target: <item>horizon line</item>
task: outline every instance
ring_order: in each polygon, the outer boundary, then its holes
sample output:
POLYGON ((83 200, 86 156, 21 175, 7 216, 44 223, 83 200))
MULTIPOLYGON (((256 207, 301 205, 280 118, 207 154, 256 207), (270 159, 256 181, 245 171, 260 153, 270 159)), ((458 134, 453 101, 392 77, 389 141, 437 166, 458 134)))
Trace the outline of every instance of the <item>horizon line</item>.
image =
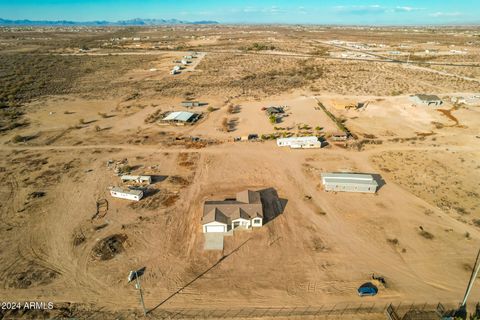
MULTIPOLYGON (((116 20, 115 21, 103 19, 101 20, 80 20, 58 19, 54 20, 46 19, 41 20, 25 18, 17 19, 12 19, 0 17, 0 20, 12 22, 12 26, 17 22, 29 22, 37 24, 35 25, 30 25, 26 24, 22 26, 48 26, 49 23, 60 23, 56 26, 62 26, 61 22, 74 23, 78 26, 88 26, 85 24, 98 23, 113 24, 125 22, 132 22, 136 20, 145 21, 152 21, 159 20, 170 21, 174 20, 180 23, 167 23, 155 25, 156 24, 133 24, 117 25, 117 27, 127 26, 144 27, 151 27, 165 25, 189 25, 189 24, 205 22, 205 25, 209 24, 226 25, 273 25, 306 26, 331 26, 354 27, 438 27, 480 27, 480 22, 444 23, 437 23, 387 24, 379 23, 375 24, 367 23, 358 23, 354 24, 340 23, 288 22, 247 22, 243 21, 231 22, 224 22, 212 19, 191 20, 187 19, 169 18, 141 18, 137 17, 133 18, 116 20), (43 25, 40 23, 46 23, 48 24, 43 25)), ((10 25, 0 23, 0 27, 5 27, 10 25)))

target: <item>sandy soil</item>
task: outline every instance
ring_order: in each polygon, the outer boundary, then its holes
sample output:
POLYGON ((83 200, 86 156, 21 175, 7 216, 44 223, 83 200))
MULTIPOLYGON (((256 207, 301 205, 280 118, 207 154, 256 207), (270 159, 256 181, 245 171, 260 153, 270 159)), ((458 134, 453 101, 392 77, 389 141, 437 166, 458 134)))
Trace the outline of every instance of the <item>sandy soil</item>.
MULTIPOLYGON (((101 309, 96 318, 139 317, 138 291, 126 281, 128 271, 146 267, 141 279, 146 305, 154 318, 172 310, 301 307, 384 306, 390 303, 426 303, 432 306, 440 301, 450 306, 458 303, 463 296, 480 240, 480 207, 478 205, 480 141, 477 128, 480 124, 479 106, 455 106, 448 102, 440 108, 413 106, 408 96, 420 92, 439 94, 447 101, 451 95, 475 93, 473 83, 375 62, 330 61, 319 57, 303 63, 311 71, 307 74, 293 75, 298 72, 297 57, 270 58, 253 54, 233 56, 226 53, 208 54, 191 71, 172 78, 167 72, 184 51, 164 52, 145 64, 159 69, 154 73, 137 67, 119 76, 118 81, 129 85, 103 100, 100 93, 43 96, 26 103, 22 110, 29 125, 0 133, 0 300, 23 300, 53 301, 67 310, 78 310, 66 316, 91 315, 101 309), (258 230, 238 232, 226 238, 224 252, 203 252, 203 234, 200 232, 203 200, 229 196, 246 188, 275 191, 284 202, 284 211, 258 230), (235 143, 232 138, 252 133, 269 134, 282 131, 298 134, 298 124, 323 128, 314 134, 325 135, 338 130, 337 126, 318 106, 317 99, 359 138, 341 144, 332 142, 327 148, 317 150, 278 149, 274 141, 235 143), (376 194, 327 193, 322 190, 320 172, 338 170, 380 174, 385 183, 376 194), (133 173, 154 175, 154 182, 139 203, 110 198, 108 187, 122 185, 108 163, 126 160, 133 173), (160 126, 154 118, 165 111, 192 110, 178 106, 188 97, 209 104, 192 109, 203 114, 202 120, 192 126, 160 126), (358 286, 371 279, 372 273, 385 276, 387 287, 380 286, 379 295, 360 299, 356 292, 358 286), (287 117, 274 126, 260 108, 272 105, 287 105, 287 117), (242 79, 267 60, 266 69, 274 69, 275 63, 284 63, 281 73, 242 79), (224 69, 214 67, 213 61, 224 54, 233 60, 225 62, 224 69), (325 66, 330 76, 307 80, 325 66), (97 213, 97 201, 108 200, 108 210, 97 213), (358 102, 369 102, 364 109, 345 108, 358 102), (225 118, 232 124, 229 131, 221 130, 225 118), (301 82, 283 82, 290 73, 301 82), (273 93, 261 87, 271 80, 273 93), (189 139, 190 135, 204 139, 196 144, 189 139), (238 111, 229 113, 230 104, 238 111)), ((185 30, 177 31, 176 38, 167 30, 151 32, 152 41, 190 42, 191 45, 228 46, 225 38, 214 38, 210 29, 201 31, 208 36, 191 40, 185 30)), ((267 39, 274 35, 265 31, 246 28, 244 33, 234 28, 231 38, 267 39)), ((288 48, 295 42, 279 35, 275 43, 288 48)), ((382 315, 348 315, 351 319, 374 319, 382 315)), ((480 291, 472 291, 471 302, 480 300, 480 291)), ((348 36, 341 31, 332 31, 332 36, 348 36)))

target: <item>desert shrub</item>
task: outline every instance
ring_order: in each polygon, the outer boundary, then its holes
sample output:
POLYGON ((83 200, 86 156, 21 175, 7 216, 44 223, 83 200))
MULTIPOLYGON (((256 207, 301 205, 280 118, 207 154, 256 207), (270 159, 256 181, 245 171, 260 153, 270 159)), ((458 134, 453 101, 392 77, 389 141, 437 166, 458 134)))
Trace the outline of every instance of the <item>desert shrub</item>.
POLYGON ((131 172, 133 168, 131 166, 127 165, 124 165, 118 168, 118 173, 124 175, 122 174, 127 174, 131 172))
POLYGON ((24 137, 23 137, 20 135, 16 135, 12 138, 12 142, 17 143, 23 142, 24 141, 24 137))
POLYGON ((388 243, 393 245, 397 245, 399 244, 399 240, 396 238, 392 238, 394 239, 387 239, 387 241, 388 243))
POLYGON ((227 132, 229 131, 229 122, 227 118, 223 118, 221 127, 222 131, 227 132))
POLYGON ((246 51, 253 51, 270 50, 275 50, 275 46, 261 43, 258 43, 256 42, 251 45, 247 47, 242 47, 239 49, 246 51))
POLYGON ((426 239, 431 240, 434 238, 433 234, 432 234, 429 232, 425 230, 421 230, 419 234, 426 239))

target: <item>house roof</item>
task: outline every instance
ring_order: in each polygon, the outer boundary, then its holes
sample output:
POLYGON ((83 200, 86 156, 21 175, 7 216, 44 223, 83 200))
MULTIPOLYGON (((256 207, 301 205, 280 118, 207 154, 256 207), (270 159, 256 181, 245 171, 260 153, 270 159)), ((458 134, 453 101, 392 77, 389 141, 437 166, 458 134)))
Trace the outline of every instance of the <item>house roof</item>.
POLYGON ((229 223, 229 219, 217 208, 213 208, 213 209, 209 211, 203 216, 202 221, 204 224, 214 222, 218 222, 222 223, 227 224, 229 223))
POLYGON ((209 223, 214 221, 229 224, 233 220, 241 218, 248 220, 257 217, 263 217, 263 209, 260 194, 259 192, 248 190, 237 193, 235 200, 215 201, 206 201, 204 204, 202 223, 204 224, 209 223))
POLYGON ((260 193, 255 191, 247 190, 237 193, 236 197, 237 201, 249 204, 260 203, 261 203, 260 193))

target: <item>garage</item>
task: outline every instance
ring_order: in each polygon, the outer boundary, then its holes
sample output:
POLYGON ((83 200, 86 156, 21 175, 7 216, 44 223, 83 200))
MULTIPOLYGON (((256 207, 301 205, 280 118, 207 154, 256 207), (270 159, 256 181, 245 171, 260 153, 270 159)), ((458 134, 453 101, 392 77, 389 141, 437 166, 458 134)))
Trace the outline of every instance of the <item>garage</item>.
POLYGON ((212 233, 216 232, 217 233, 221 233, 226 232, 226 225, 208 225, 204 226, 206 234, 207 233, 212 233))

